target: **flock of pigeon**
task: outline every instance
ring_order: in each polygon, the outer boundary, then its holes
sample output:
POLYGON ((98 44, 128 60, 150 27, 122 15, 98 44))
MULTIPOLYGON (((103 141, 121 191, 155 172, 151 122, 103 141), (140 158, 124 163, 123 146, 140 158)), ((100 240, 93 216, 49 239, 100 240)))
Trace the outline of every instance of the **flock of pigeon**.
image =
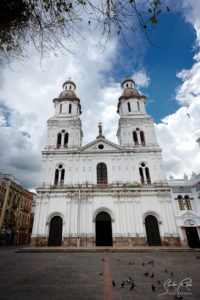
MULTIPOLYGON (((128 286, 130 291, 133 291, 135 287, 135 283, 133 278, 129 277, 128 278, 128 279, 124 281, 120 284, 120 288, 123 288, 128 286)), ((154 278, 154 273, 152 272, 146 272, 145 271, 144 276, 154 278)), ((144 262, 143 261, 142 266, 148 265, 146 264, 151 265, 154 267, 154 262, 153 260, 146 263, 144 262)), ((175 296, 175 300, 176 299, 182 300, 184 296, 176 294, 175 296)), ((156 287, 153 283, 151 286, 152 293, 156 291, 156 287)), ((166 269, 165 268, 164 272, 170 274, 171 277, 173 277, 173 272, 170 272, 166 269)), ((114 289, 117 286, 115 281, 113 280, 112 281, 112 285, 114 289)), ((161 281, 159 280, 157 280, 157 284, 160 285, 161 285, 161 281)), ((134 262, 129 262, 129 265, 134 265, 134 262)), ((99 275, 102 276, 103 274, 103 272, 100 272, 99 275)), ((104 258, 101 260, 105 262, 104 258)))

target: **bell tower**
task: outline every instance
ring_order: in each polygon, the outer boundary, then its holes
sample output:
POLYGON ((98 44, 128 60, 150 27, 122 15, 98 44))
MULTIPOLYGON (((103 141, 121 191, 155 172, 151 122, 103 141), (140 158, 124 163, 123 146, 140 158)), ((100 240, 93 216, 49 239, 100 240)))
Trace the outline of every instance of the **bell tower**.
POLYGON ((136 147, 148 147, 152 146, 158 148, 153 121, 153 118, 149 115, 146 112, 145 106, 146 96, 142 95, 136 88, 135 90, 135 84, 134 80, 130 78, 125 78, 127 79, 123 80, 121 86, 123 90, 122 94, 118 100, 118 107, 117 112, 120 116, 118 127, 117 135, 120 146, 124 148, 132 149, 136 147))
POLYGON ((81 110, 80 99, 76 95, 75 90, 76 92, 76 86, 74 82, 70 80, 68 80, 63 83, 63 90, 60 94, 58 98, 53 99, 54 106, 55 110, 55 115, 47 121, 48 125, 47 140, 45 150, 52 149, 59 151, 63 150, 65 151, 76 150, 80 149, 83 135, 82 130, 82 126, 80 118, 81 110))

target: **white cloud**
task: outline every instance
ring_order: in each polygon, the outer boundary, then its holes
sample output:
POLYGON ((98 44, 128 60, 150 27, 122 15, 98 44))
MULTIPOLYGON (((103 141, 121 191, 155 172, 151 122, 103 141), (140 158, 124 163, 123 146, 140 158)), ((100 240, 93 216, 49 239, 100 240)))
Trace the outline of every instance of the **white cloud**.
POLYGON ((200 119, 198 116, 198 111, 200 111, 200 103, 197 99, 188 107, 183 107, 179 109, 173 114, 165 118, 161 124, 156 125, 156 130, 159 144, 163 150, 163 157, 167 175, 172 174, 178 177, 182 177, 184 173, 191 175, 192 171, 195 171, 197 174, 200 170, 200 149, 196 141, 197 137, 200 136, 200 119))
POLYGON ((148 76, 147 75, 145 71, 143 70, 139 70, 139 71, 134 73, 131 77, 132 77, 132 80, 133 78, 135 82, 138 87, 148 87, 150 82, 150 77, 148 76))
POLYGON ((194 57, 196 61, 190 70, 183 70, 177 74, 177 78, 178 77, 183 80, 183 84, 177 88, 177 93, 176 98, 180 104, 184 105, 185 104, 191 104, 195 99, 199 99, 200 101, 200 53, 194 57))
MULTIPOLYGON (((176 75, 184 82, 176 89, 176 100, 183 106, 173 114, 168 116, 163 119, 163 123, 156 125, 156 129, 159 143, 163 150, 163 157, 167 175, 172 174, 178 177, 183 177, 184 172, 191 175, 192 171, 199 173, 200 171, 200 148, 196 141, 199 136, 200 138, 200 119, 199 115, 200 109, 200 52, 198 51, 194 57, 194 63, 190 70, 182 70, 176 75)), ((196 46, 200 45, 200 24, 199 20, 200 2, 192 0, 191 1, 183 0, 181 9, 184 11, 186 21, 190 22, 194 27, 196 31, 196 46)))
POLYGON ((100 119, 103 123, 103 128, 106 138, 116 140, 117 114, 115 113, 117 108, 117 99, 121 91, 121 86, 113 81, 112 77, 108 78, 105 74, 111 70, 116 59, 117 43, 111 40, 103 54, 94 47, 94 39, 88 37, 87 41, 82 40, 79 52, 75 55, 62 56, 56 57, 52 55, 48 58, 43 60, 41 68, 39 61, 39 56, 33 50, 31 60, 23 64, 14 64, 11 69, 5 69, 2 73, 2 77, 3 83, 1 89, 1 94, 0 123, 1 127, 0 136, 1 145, 0 149, 1 165, 0 172, 11 173, 23 183, 30 188, 35 188, 39 181, 40 171, 41 151, 44 146, 46 138, 46 122, 54 113, 53 98, 57 97, 62 90, 62 84, 69 76, 76 82, 77 88, 76 92, 81 101, 82 109, 83 113, 81 117, 83 126, 84 137, 83 144, 90 142, 98 136, 98 128, 97 126, 100 119))
MULTIPOLYGON (((25 63, 15 63, 11 69, 6 69, 2 72, 1 103, 6 107, 6 112, 0 107, 0 126, 0 137, 1 145, 0 149, 1 167, 0 171, 11 173, 28 187, 35 188, 39 181, 40 171, 41 151, 44 147, 46 136, 46 122, 54 113, 52 99, 58 96, 61 91, 63 82, 69 77, 76 82, 77 88, 76 92, 81 101, 83 113, 81 117, 84 135, 83 144, 90 142, 98 136, 98 122, 103 121, 103 133, 107 139, 116 142, 117 123, 119 117, 116 112, 117 108, 117 100, 121 92, 120 83, 116 83, 110 74, 118 57, 119 44, 112 39, 102 55, 102 49, 98 49, 92 35, 88 33, 86 41, 82 40, 75 55, 70 54, 63 56, 56 57, 52 55, 44 60, 40 67, 39 56, 32 49, 31 60, 25 63)), ((177 88, 176 99, 183 106, 173 114, 165 118, 161 124, 156 125, 156 129, 159 143, 164 150, 163 156, 167 174, 172 173, 177 176, 181 176, 185 173, 191 174, 193 170, 198 173, 200 168, 200 149, 196 141, 200 134, 199 102, 200 86, 200 52, 195 57, 196 61, 190 70, 181 70, 178 75, 184 83, 177 88)), ((194 25, 197 33, 197 40, 196 45, 200 45, 200 27, 198 19, 197 1, 182 1, 187 12, 186 20, 194 25)), ((132 76, 138 87, 148 87, 150 79, 144 68, 136 72, 132 76)))

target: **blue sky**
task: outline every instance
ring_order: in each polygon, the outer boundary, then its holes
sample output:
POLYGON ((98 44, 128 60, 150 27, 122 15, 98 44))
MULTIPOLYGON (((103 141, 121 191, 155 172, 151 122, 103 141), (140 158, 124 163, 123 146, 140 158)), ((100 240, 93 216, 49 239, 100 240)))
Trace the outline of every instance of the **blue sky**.
POLYGON ((200 173, 200 149, 196 141, 200 134, 200 120, 199 116, 200 106, 200 25, 199 17, 200 1, 192 0, 182 0, 175 4, 173 0, 165 0, 172 9, 170 13, 160 14, 159 23, 150 36, 152 41, 160 47, 153 47, 146 39, 139 29, 133 37, 133 48, 128 48, 118 36, 113 35, 104 52, 97 46, 97 33, 91 28, 82 28, 88 38, 85 40, 79 38, 72 46, 77 50, 75 55, 68 54, 64 56, 60 54, 56 57, 51 53, 40 62, 40 56, 31 46, 28 50, 30 59, 23 62, 15 62, 11 66, 1 69, 0 100, 0 153, 1 167, 0 172, 10 173, 17 177, 25 187, 34 189, 39 184, 41 157, 41 151, 45 145, 46 131, 46 122, 54 113, 52 99, 58 96, 62 89, 62 84, 69 76, 74 80, 77 86, 76 95, 80 98, 83 112, 81 117, 84 135, 83 146, 96 138, 98 121, 102 120, 104 134, 108 140, 117 143, 116 133, 119 117, 116 113, 117 102, 121 92, 121 81, 127 76, 132 77, 136 82, 136 87, 147 96, 146 107, 148 113, 154 117, 158 141, 163 150, 163 159, 167 177, 171 174, 176 177, 183 177, 184 172, 191 176, 192 172, 200 173))
POLYGON ((156 123, 160 122, 165 116, 174 112, 180 107, 177 101, 175 101, 175 93, 177 86, 181 84, 181 80, 175 75, 183 69, 189 69, 193 64, 193 58, 195 51, 194 46, 196 38, 196 34, 193 26, 188 22, 186 22, 183 16, 180 12, 171 12, 169 13, 164 13, 159 16, 159 23, 149 34, 150 39, 155 46, 146 40, 144 35, 141 30, 140 33, 144 37, 139 40, 138 49, 133 49, 123 46, 118 55, 114 68, 114 76, 118 81, 127 76, 132 76, 133 72, 139 70, 141 66, 145 66, 146 72, 151 80, 147 88, 142 87, 141 90, 144 94, 148 96, 147 103, 147 110, 150 115, 154 116, 156 123), (142 48, 145 44, 145 49, 140 54, 140 48, 142 48))
POLYGON ((151 78, 151 83, 148 88, 147 92, 155 102, 148 106, 148 112, 154 115, 156 124, 163 118, 178 109, 178 103, 174 100, 176 87, 181 84, 181 80, 175 75, 183 69, 189 69, 193 64, 194 49, 193 48, 196 37, 195 31, 190 23, 186 23, 180 13, 170 14, 165 14, 160 17, 159 25, 153 33, 152 31, 152 39, 156 44, 161 45, 161 47, 152 49, 152 46, 149 45, 144 57, 144 64, 149 71, 149 75, 151 78))

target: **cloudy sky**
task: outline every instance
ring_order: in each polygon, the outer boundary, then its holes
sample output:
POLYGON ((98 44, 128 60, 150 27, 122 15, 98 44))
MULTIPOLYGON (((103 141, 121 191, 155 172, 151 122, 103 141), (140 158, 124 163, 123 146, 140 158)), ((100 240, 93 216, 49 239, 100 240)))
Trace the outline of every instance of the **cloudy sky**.
POLYGON ((179 0, 175 7, 174 1, 167 1, 171 9, 170 13, 162 14, 159 19, 159 26, 151 34, 151 39, 157 46, 152 46, 141 32, 135 32, 134 48, 128 48, 119 37, 112 36, 104 52, 97 42, 97 35, 95 30, 83 28, 87 39, 77 39, 73 46, 76 53, 56 56, 52 53, 40 62, 40 55, 32 48, 28 49, 30 59, 23 62, 16 62, 9 66, 1 69, 0 78, 0 172, 13 174, 26 188, 33 189, 39 184, 41 157, 41 151, 45 145, 46 131, 46 122, 54 113, 52 99, 58 96, 62 89, 62 83, 70 76, 77 86, 76 94, 80 98, 83 112, 81 117, 84 135, 83 145, 95 139, 97 135, 97 125, 99 121, 103 121, 103 132, 107 139, 117 143, 116 133, 119 117, 116 112, 117 102, 121 92, 120 82, 127 76, 134 78, 137 88, 147 96, 146 107, 148 113, 154 117, 158 141, 163 150, 163 158, 167 176, 171 174, 176 178, 182 178, 185 173, 190 176, 192 172, 200 173, 200 148, 196 141, 200 134, 200 20, 199 16, 200 6, 200 0, 179 0))

